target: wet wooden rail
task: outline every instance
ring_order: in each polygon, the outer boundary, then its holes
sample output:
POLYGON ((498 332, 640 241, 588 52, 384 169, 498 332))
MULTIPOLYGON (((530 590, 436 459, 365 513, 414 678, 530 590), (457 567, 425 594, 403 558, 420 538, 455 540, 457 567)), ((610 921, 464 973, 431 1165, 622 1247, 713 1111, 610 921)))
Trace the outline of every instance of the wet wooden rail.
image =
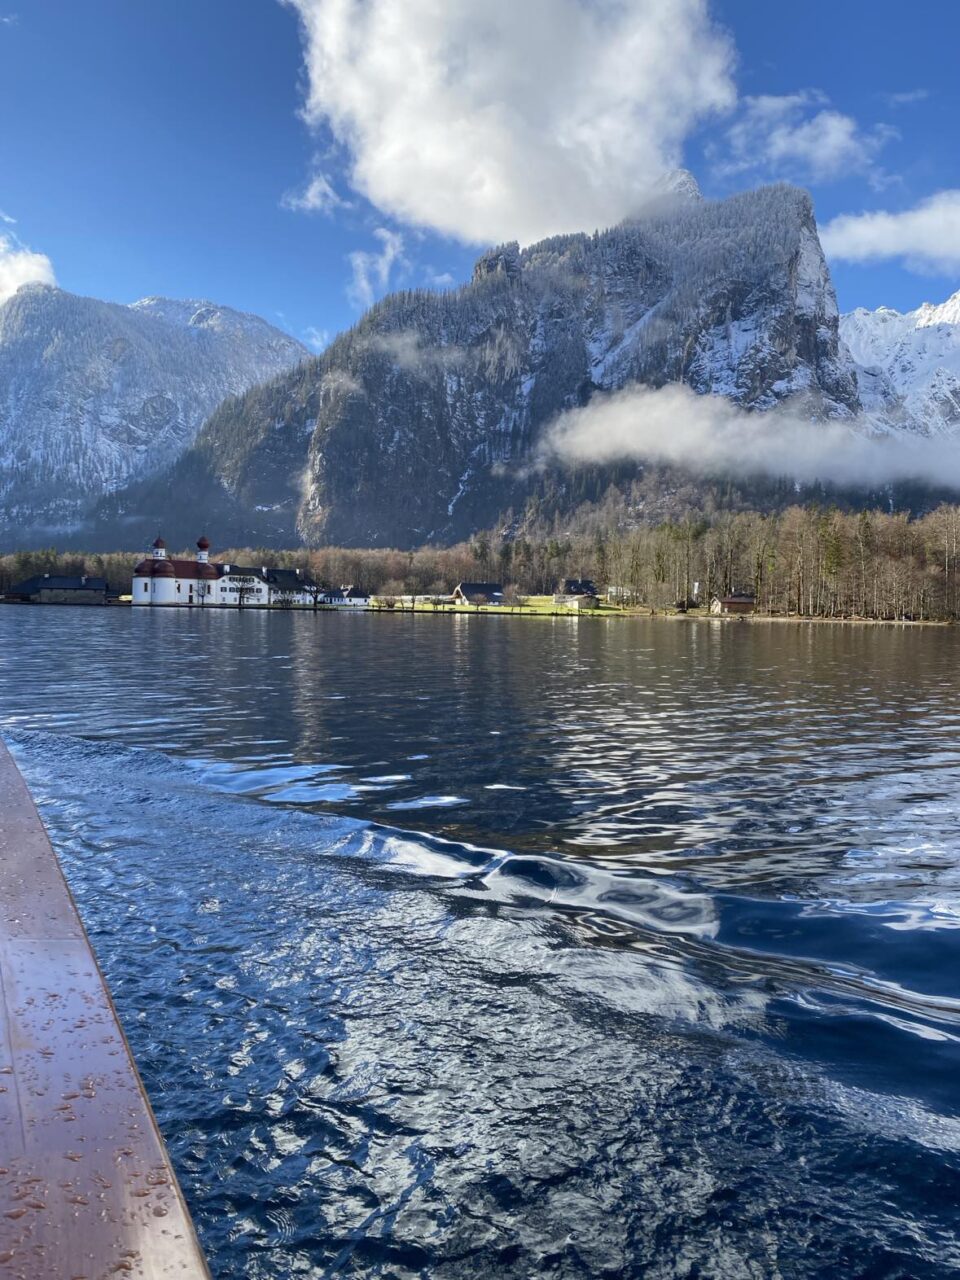
POLYGON ((208 1274, 189 1216, 113 1006, 57 860, 27 788, 5 746, 0 741, 0 1275, 6 1280, 158 1280, 173 1277, 201 1280, 208 1274))

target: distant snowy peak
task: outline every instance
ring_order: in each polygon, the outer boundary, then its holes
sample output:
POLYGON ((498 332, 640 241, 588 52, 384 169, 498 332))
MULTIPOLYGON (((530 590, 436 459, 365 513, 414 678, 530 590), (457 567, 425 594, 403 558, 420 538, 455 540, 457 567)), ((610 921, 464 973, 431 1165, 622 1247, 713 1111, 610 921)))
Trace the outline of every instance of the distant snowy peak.
POLYGON ((960 290, 945 302, 938 305, 927 303, 922 304, 915 313, 907 313, 915 316, 917 327, 925 327, 941 324, 960 326, 960 290))
POLYGON ((693 200, 699 200, 703 199, 701 190, 695 177, 688 169, 678 168, 667 172, 654 184, 654 194, 659 195, 669 195, 682 197, 693 200))
POLYGON ((152 295, 128 305, 128 309, 140 315, 153 317, 167 324, 196 329, 210 329, 226 332, 269 334, 280 334, 259 316, 225 307, 205 299, 171 299, 152 295))
POLYGON ((941 304, 925 303, 907 314, 883 307, 873 311, 861 308, 841 317, 840 335, 855 362, 860 366, 861 394, 865 404, 881 415, 878 426, 893 425, 926 435, 960 433, 960 291, 941 304))

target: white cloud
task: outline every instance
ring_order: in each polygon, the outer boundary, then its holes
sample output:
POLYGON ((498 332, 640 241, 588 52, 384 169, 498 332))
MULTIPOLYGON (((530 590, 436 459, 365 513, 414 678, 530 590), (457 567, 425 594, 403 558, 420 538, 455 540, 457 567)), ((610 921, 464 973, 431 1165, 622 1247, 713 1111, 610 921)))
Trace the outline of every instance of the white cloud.
POLYGON ((380 242, 381 248, 378 253, 355 249, 348 256, 352 271, 352 279, 346 291, 350 302, 359 309, 369 307, 377 295, 385 292, 390 282, 391 274, 395 266, 402 267, 407 263, 403 255, 404 241, 401 233, 378 227, 373 234, 380 242))
POLYGON ((912 268, 923 271, 952 271, 960 269, 960 190, 954 189, 940 192, 924 200, 912 209, 896 213, 870 212, 838 216, 821 228, 821 241, 828 257, 857 262, 899 258, 912 268))
POLYGON ((763 95, 745 98, 740 118, 725 134, 729 153, 719 159, 718 171, 730 175, 753 170, 771 172, 779 176, 800 175, 819 182, 855 173, 866 175, 876 183, 883 183, 884 176, 877 165, 878 156, 887 143, 898 134, 889 126, 880 124, 866 131, 850 116, 833 109, 824 95, 815 89, 779 96, 763 95))
POLYGON ((910 91, 885 93, 882 98, 891 106, 896 107, 914 104, 927 99, 931 96, 929 89, 919 88, 910 91))
POLYGON ((873 487, 897 480, 920 480, 960 488, 960 446, 948 440, 869 437, 856 431, 856 422, 813 422, 790 404, 766 413, 749 413, 717 395, 698 395, 683 385, 672 384, 657 390, 636 385, 612 396, 595 398, 586 407, 563 414, 546 434, 541 456, 575 464, 630 459, 681 466, 700 474, 763 474, 806 482, 828 482, 873 487))
POLYGON ((308 326, 304 331, 303 336, 303 340, 310 349, 318 353, 323 351, 329 345, 331 338, 330 331, 326 328, 320 329, 315 326, 308 326))
POLYGON ((465 357, 464 349, 454 344, 443 346, 422 344, 419 334, 411 330, 402 330, 393 332, 376 334, 367 340, 368 348, 386 355, 396 366, 406 372, 425 377, 437 370, 451 369, 463 364, 465 357))
POLYGON ((346 153, 351 184, 379 209, 409 224, 431 228, 472 243, 518 238, 527 243, 552 233, 609 225, 633 211, 662 171, 680 164, 684 139, 705 116, 734 105, 732 43, 710 21, 705 0, 407 0, 283 0, 298 11, 303 25, 308 83, 305 117, 330 131, 346 153))
POLYGON ((335 209, 350 207, 349 203, 338 194, 325 174, 317 171, 312 177, 304 189, 298 192, 288 192, 282 197, 281 204, 284 208, 298 212, 313 212, 332 213, 335 209))
MULTIPOLYGON (((42 283, 52 285, 56 283, 52 261, 45 255, 33 252, 11 234, 0 235, 0 303, 6 301, 23 285, 29 283, 42 283)), ((5 214, 4 221, 9 224, 14 221, 5 214)))

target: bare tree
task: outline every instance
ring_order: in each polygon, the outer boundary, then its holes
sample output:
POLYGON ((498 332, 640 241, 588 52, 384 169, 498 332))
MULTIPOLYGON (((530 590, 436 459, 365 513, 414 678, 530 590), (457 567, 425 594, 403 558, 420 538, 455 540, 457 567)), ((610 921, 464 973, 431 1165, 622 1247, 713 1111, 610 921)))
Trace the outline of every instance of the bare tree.
POLYGON ((386 608, 395 609, 399 606, 400 610, 403 610, 404 583, 400 580, 392 579, 385 584, 382 590, 378 595, 386 608))
POLYGON ((321 584, 312 580, 310 580, 304 583, 304 590, 310 598, 313 611, 317 611, 321 600, 324 594, 326 594, 326 588, 321 584))
POLYGON ((510 583, 505 586, 503 594, 503 603, 509 606, 512 613, 515 608, 521 612, 524 606, 527 602, 526 597, 523 596, 515 583, 510 583))

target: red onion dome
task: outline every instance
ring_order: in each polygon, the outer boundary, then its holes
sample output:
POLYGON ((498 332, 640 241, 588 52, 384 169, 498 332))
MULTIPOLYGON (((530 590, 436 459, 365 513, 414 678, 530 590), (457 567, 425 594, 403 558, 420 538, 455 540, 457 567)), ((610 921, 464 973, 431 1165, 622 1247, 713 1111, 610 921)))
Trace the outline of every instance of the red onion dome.
POLYGON ((203 551, 207 551, 210 547, 210 543, 206 536, 201 536, 196 543, 198 550, 203 551))
POLYGON ((168 561, 164 560, 155 563, 153 567, 153 576, 162 577, 176 577, 176 572, 172 563, 168 561))
POLYGON ((214 565, 207 563, 199 563, 196 568, 198 578, 206 580, 214 580, 218 578, 217 570, 214 565))
POLYGON ((147 559, 137 564, 134 570, 134 576, 149 577, 153 575, 154 569, 154 561, 147 559))
POLYGON ((159 535, 152 545, 156 549, 165 549, 166 545, 165 541, 159 535))

